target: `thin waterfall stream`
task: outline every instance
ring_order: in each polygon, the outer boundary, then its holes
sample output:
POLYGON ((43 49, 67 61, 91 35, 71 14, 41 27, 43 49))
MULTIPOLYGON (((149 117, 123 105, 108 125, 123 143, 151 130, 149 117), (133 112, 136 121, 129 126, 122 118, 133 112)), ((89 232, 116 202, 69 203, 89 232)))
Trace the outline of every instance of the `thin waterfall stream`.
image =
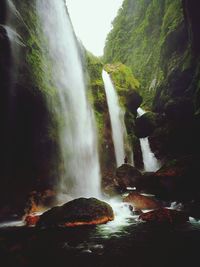
MULTIPOLYGON (((127 133, 126 132, 126 128, 124 122, 124 115, 122 110, 119 104, 118 96, 116 91, 109 74, 104 70, 103 70, 102 74, 102 78, 103 78, 106 95, 109 111, 111 123, 112 130, 112 134, 114 146, 116 160, 117 166, 118 167, 124 163, 124 159, 126 155, 125 146, 125 141, 127 133)), ((133 160, 132 151, 131 152, 130 158, 129 160, 131 164, 133 164, 133 160)))
MULTIPOLYGON (((149 142, 148 137, 144 138, 140 138, 140 143, 142 152, 144 167, 144 171, 149 172, 154 172, 158 170, 161 166, 160 167, 160 163, 156 158, 154 154, 151 150, 149 142)), ((138 117, 139 117, 146 113, 145 112, 142 108, 138 108, 137 113, 138 113, 138 117)))

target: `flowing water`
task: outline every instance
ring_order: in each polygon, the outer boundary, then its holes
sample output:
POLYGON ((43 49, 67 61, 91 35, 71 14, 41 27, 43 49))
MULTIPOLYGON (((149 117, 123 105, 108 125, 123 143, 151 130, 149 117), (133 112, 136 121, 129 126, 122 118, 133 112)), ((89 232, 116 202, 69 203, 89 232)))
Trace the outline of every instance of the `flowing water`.
MULTIPOLYGON (((43 47, 44 53, 48 50, 50 58, 52 62, 53 87, 55 87, 59 98, 58 102, 54 107, 56 116, 62 120, 60 134, 60 145, 62 153, 63 169, 63 173, 59 191, 60 195, 69 196, 73 198, 81 197, 100 196, 100 172, 98 155, 96 137, 96 130, 92 110, 88 103, 86 95, 86 88, 81 60, 77 42, 73 30, 64 1, 60 0, 53 0, 49 1, 43 0, 37 0, 37 11, 48 48, 43 47)), ((43 78, 48 80, 48 77, 43 78)))
MULTIPOLYGON (((72 228, 48 229, 40 230, 36 228, 13 227, 0 229, 0 244, 1 260, 5 266, 14 267, 38 266, 38 261, 41 266, 46 266, 53 267, 58 266, 62 267, 70 265, 76 267, 92 266, 101 267, 111 267, 109 266, 122 267, 132 265, 138 267, 175 267, 198 266, 199 262, 200 223, 193 219, 182 225, 154 225, 138 222, 135 217, 130 217, 125 220, 120 221, 119 225, 113 222, 104 225, 72 228)), ((119 213, 122 211, 118 209, 119 213)))
POLYGON ((143 157, 144 169, 146 171, 153 172, 157 171, 160 167, 160 163, 159 162, 156 158, 154 154, 151 150, 149 142, 148 137, 144 138, 140 138, 140 143, 143 157))
MULTIPOLYGON (((149 172, 154 172, 158 170, 161 166, 160 167, 160 163, 156 158, 154 154, 151 150, 149 142, 148 137, 144 138, 140 138, 140 143, 142 152, 144 167, 144 171, 149 172)), ((145 112, 142 108, 138 108, 137 113, 138 111, 138 117, 143 115, 145 112)))
MULTIPOLYGON (((14 89, 14 86, 12 86, 16 83, 18 76, 18 70, 20 59, 20 55, 21 47, 24 47, 25 45, 22 38, 19 34, 16 29, 16 25, 19 20, 19 14, 15 6, 11 0, 7 0, 6 3, 6 13, 7 11, 6 25, 0 24, 0 28, 2 28, 5 30, 7 39, 9 40, 9 44, 7 44, 7 53, 9 50, 9 56, 6 57, 10 57, 10 62, 12 62, 9 66, 10 75, 9 80, 10 84, 10 88, 9 89, 11 93, 14 89)), ((2 39, 1 43, 5 42, 5 38, 4 40, 2 39)), ((10 103, 11 106, 14 103, 10 103)), ((9 59, 7 58, 7 59, 9 63, 9 59)), ((8 100, 11 101, 11 99, 8 100)))
MULTIPOLYGON (((200 222, 193 219, 181 226, 170 225, 166 226, 155 226, 139 222, 126 204, 117 199, 108 200, 112 206, 116 217, 115 220, 104 225, 72 228, 42 229, 24 227, 23 221, 3 222, 0 226, 0 248, 1 262, 6 266, 24 267, 41 265, 50 267, 71 265, 77 267, 89 266, 104 267, 112 266, 119 267, 132 265, 138 267, 152 266, 157 267, 198 266, 199 256, 200 222)), ((64 195, 70 193, 71 197, 86 196, 99 196, 100 190, 99 167, 94 124, 92 111, 87 102, 82 67, 75 37, 64 6, 64 1, 52 0, 37 0, 37 8, 43 30, 48 42, 48 49, 53 65, 53 74, 54 82, 53 86, 57 88, 59 99, 58 104, 55 108, 56 116, 63 118, 64 117, 60 140, 64 170, 60 190, 64 195)), ((7 33, 10 40, 20 46, 20 38, 12 27, 7 29, 7 33)), ((145 155, 151 153, 149 144, 141 141, 141 145, 144 149, 143 154, 146 163, 145 155)), ((123 163, 124 155, 122 155, 120 164, 123 163)), ((140 115, 145 111, 139 110, 140 115)), ((46 47, 43 47, 44 50, 46 54, 46 47)))
POLYGON ((124 143, 124 139, 125 129, 123 121, 123 114, 120 107, 117 94, 113 84, 109 75, 106 71, 103 70, 102 76, 104 83, 106 95, 109 111, 111 123, 112 130, 112 134, 114 146, 117 167, 123 164, 125 156, 124 143))

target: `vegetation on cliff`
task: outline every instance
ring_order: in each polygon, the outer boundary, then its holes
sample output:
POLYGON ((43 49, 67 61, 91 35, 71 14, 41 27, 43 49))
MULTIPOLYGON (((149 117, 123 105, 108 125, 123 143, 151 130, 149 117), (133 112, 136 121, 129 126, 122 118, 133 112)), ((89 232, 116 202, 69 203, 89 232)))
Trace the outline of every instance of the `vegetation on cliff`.
MULTIPOLYGON (((100 156, 103 174, 115 169, 115 160, 110 121, 102 75, 103 67, 110 75, 120 98, 120 103, 125 112, 125 121, 129 138, 133 146, 136 167, 142 170, 140 145, 138 137, 150 135, 151 147, 158 157, 170 161, 186 155, 199 155, 200 143, 199 139, 200 129, 200 38, 198 26, 200 22, 197 2, 186 0, 124 0, 123 5, 113 23, 113 28, 106 40, 104 59, 100 59, 87 52, 86 57, 89 82, 88 96, 93 104, 98 131, 100 156), (137 109, 141 104, 152 111, 136 121, 137 109)), ((0 134, 1 157, 0 162, 2 177, 2 191, 10 192, 9 201, 5 194, 0 194, 0 202, 22 207, 26 201, 29 192, 34 189, 40 191, 53 188, 62 167, 58 164, 59 152, 59 129, 62 125, 62 118, 56 118, 53 114, 53 108, 57 98, 57 89, 52 86, 52 62, 45 47, 47 42, 42 31, 39 19, 36 13, 35 0, 30 3, 20 0, 12 0, 17 9, 9 18, 11 24, 18 35, 17 53, 13 56, 11 44, 4 25, 7 25, 6 16, 9 12, 6 0, 0 13, 0 84, 1 88, 0 115, 2 130, 0 134), (17 197, 20 191, 22 196, 17 197), (12 17, 15 12, 15 18, 12 17)))
POLYGON ((186 57, 183 52, 187 45, 186 41, 187 37, 185 29, 183 11, 181 3, 181 0, 158 1, 140 0, 133 1, 129 0, 125 0, 121 9, 119 10, 118 15, 113 22, 113 29, 108 35, 105 47, 104 60, 109 63, 119 61, 130 66, 134 74, 141 84, 141 92, 145 102, 146 106, 150 108, 156 91, 156 87, 166 78, 166 70, 163 69, 163 62, 167 61, 168 66, 172 69, 176 66, 182 64, 182 60, 186 57))
POLYGON ((156 126, 150 137, 151 145, 157 156, 165 157, 169 158, 184 154, 193 153, 197 153, 197 147, 193 142, 192 132, 199 133, 199 77, 199 41, 197 25, 199 22, 197 11, 199 3, 195 2, 176 0, 166 0, 162 1, 152 0, 125 0, 117 16, 113 22, 113 28, 108 35, 104 52, 104 62, 111 63, 120 61, 130 67, 133 73, 140 82, 140 93, 143 98, 143 104, 146 109, 150 109, 155 112, 164 115, 160 124, 156 126))
MULTIPOLYGON (((115 64, 108 64, 104 65, 101 59, 93 55, 89 52, 86 52, 86 57, 89 82, 89 96, 90 100, 93 104, 97 126, 98 131, 99 143, 99 150, 101 166, 103 175, 108 172, 115 170, 116 165, 115 160, 114 148, 112 138, 112 134, 110 118, 107 103, 105 90, 103 81, 102 76, 102 70, 105 69, 109 73, 118 95, 121 107, 124 111, 126 118, 132 116, 133 119, 135 119, 136 109, 141 105, 142 99, 139 94, 140 90, 140 86, 139 82, 132 73, 131 69, 127 66, 119 62, 115 64)), ((128 139, 133 146, 134 146, 133 138, 137 139, 132 133, 128 131, 128 139)), ((126 119, 127 127, 132 128, 132 121, 126 119)))
POLYGON ((56 88, 52 88, 52 63, 50 59, 47 55, 48 51, 43 51, 42 48, 46 42, 45 38, 40 26, 40 22, 36 10, 36 5, 35 1, 28 3, 25 1, 13 0, 13 7, 5 3, 5 10, 2 10, 0 20, 3 25, 9 25, 17 34, 18 39, 10 40, 7 34, 0 37, 0 49, 1 55, 5 55, 4 61, 0 61, 0 67, 1 75, 0 82, 2 90, 7 93, 1 96, 2 101, 6 106, 6 110, 2 110, 0 115, 5 123, 3 126, 4 130, 0 139, 0 144, 2 148, 2 159, 0 163, 2 176, 3 190, 10 193, 10 198, 8 202, 6 194, 1 194, 1 203, 9 202, 14 209, 20 207, 22 211, 27 200, 29 192, 33 190, 42 191, 53 188, 58 178, 58 168, 57 160, 59 156, 58 135, 59 122, 53 114, 53 110, 48 107, 56 100, 56 88), (8 45, 2 46, 3 43, 8 45), (6 69, 2 72, 2 68, 6 69))

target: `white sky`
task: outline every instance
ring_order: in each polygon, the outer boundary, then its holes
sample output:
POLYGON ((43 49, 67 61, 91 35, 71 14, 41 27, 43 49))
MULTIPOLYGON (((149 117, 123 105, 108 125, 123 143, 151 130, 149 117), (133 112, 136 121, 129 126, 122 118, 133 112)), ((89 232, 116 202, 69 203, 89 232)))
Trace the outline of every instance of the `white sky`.
POLYGON ((116 16, 119 8, 121 7, 123 0, 66 0, 67 5, 74 29, 77 36, 82 42, 86 49, 93 53, 94 55, 99 56, 103 55, 103 50, 105 43, 106 37, 108 33, 112 28, 111 23, 116 16))

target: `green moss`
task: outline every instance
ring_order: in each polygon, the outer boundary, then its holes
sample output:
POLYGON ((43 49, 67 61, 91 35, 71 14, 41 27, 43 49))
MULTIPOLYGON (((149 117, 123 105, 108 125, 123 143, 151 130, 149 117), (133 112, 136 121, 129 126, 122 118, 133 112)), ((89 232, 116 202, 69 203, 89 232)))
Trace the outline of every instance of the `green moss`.
POLYGON ((118 63, 114 64, 108 64, 104 66, 105 70, 110 74, 113 81, 118 92, 126 90, 126 91, 134 89, 138 89, 140 84, 139 85, 139 81, 133 76, 131 69, 127 66, 121 63, 118 63))
POLYGON ((104 88, 104 84, 102 78, 102 76, 103 64, 99 58, 94 56, 94 55, 87 51, 86 52, 86 59, 88 75, 89 75, 88 80, 88 97, 91 104, 93 104, 95 117, 98 131, 99 142, 101 145, 103 141, 104 123, 104 113, 106 109, 107 105, 105 92, 104 88))
POLYGON ((165 0, 161 1, 155 0, 151 1, 145 0, 125 0, 122 7, 119 11, 117 16, 113 22, 113 28, 107 37, 105 48, 104 59, 106 63, 121 62, 129 66, 134 74, 140 82, 140 93, 144 100, 144 106, 150 108, 158 86, 166 79, 169 65, 169 70, 173 69, 175 65, 181 66, 183 62, 182 58, 184 53, 181 50, 181 46, 184 46, 184 42, 180 39, 182 35, 181 31, 184 26, 184 19, 181 0, 165 0))
MULTIPOLYGON (((24 52, 25 52, 25 59, 26 69, 27 73, 25 75, 29 76, 30 81, 29 81, 31 85, 35 85, 34 87, 41 91, 41 93, 51 96, 55 96, 57 91, 53 84, 52 77, 53 77, 52 72, 52 62, 48 51, 43 48, 48 46, 47 41, 43 32, 41 26, 36 9, 34 0, 31 4, 24 1, 16 1, 18 9, 22 17, 20 18, 23 20, 23 24, 17 25, 19 32, 22 32, 23 38, 24 43, 26 48, 24 52)), ((24 78, 25 82, 28 81, 24 78)))

